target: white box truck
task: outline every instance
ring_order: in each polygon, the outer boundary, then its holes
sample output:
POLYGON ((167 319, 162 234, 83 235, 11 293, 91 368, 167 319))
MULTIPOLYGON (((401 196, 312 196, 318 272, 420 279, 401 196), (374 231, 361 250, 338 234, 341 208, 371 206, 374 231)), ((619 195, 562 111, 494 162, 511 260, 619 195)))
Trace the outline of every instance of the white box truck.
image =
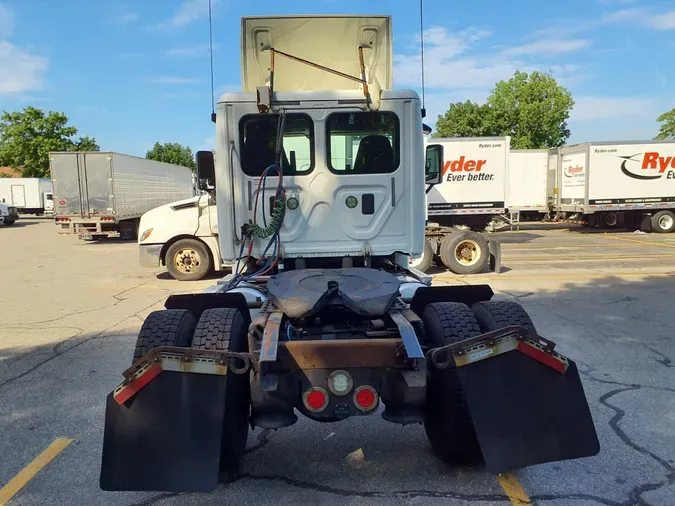
POLYGON ((675 141, 633 141, 629 142, 592 142, 561 147, 557 157, 557 186, 556 211, 564 217, 578 217, 590 226, 605 228, 624 227, 662 233, 675 232, 675 141))
POLYGON ((510 137, 487 137, 483 138, 439 138, 430 140, 428 144, 441 146, 444 163, 440 183, 433 186, 428 193, 428 215, 443 225, 467 225, 477 228, 484 228, 493 216, 503 214, 505 210, 506 193, 509 163, 510 137))
POLYGON ((52 181, 47 178, 0 178, 0 202, 14 207, 22 214, 29 214, 42 215, 53 210, 52 189, 52 181))
MULTIPOLYGON (((549 149, 525 149, 523 150, 511 150, 509 154, 508 177, 508 185, 506 195, 506 206, 512 222, 518 222, 522 219, 538 219, 549 211, 548 188, 549 149)), ((554 178, 550 178, 552 183, 554 178)))
POLYGON ((82 239, 92 240, 110 236, 119 236, 129 239, 137 239, 139 218, 146 212, 162 205, 191 197, 195 194, 192 171, 185 167, 112 152, 52 152, 50 156, 51 175, 54 186, 55 221, 59 229, 59 233, 76 234, 82 239))

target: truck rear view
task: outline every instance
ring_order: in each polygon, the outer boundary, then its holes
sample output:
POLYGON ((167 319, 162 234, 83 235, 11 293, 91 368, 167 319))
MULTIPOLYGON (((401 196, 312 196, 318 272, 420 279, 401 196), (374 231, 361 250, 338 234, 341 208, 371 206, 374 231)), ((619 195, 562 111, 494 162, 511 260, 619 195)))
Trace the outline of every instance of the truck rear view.
POLYGON ((184 167, 111 152, 55 152, 50 154, 50 166, 54 189, 53 195, 55 220, 60 233, 75 234, 82 239, 96 239, 105 237, 118 236, 129 239, 136 239, 138 232, 138 223, 142 214, 159 206, 195 195, 191 169, 184 167))

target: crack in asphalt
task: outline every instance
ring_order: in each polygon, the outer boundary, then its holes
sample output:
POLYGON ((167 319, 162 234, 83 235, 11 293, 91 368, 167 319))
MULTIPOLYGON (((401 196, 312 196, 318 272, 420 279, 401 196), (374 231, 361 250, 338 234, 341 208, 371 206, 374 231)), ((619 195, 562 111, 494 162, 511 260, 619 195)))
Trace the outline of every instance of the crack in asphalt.
POLYGON ((652 347, 645 345, 645 348, 656 355, 660 358, 655 359, 657 363, 658 363, 668 368, 672 368, 675 367, 671 359, 658 350, 652 347))
POLYGON ((613 417, 609 421, 609 425, 612 430, 625 445, 642 454, 650 458, 666 471, 666 481, 655 483, 645 483, 635 486, 629 493, 628 499, 622 503, 617 503, 623 506, 649 506, 648 502, 641 497, 644 493, 660 489, 664 486, 675 483, 675 468, 666 461, 633 441, 623 430, 620 426, 620 422, 625 417, 625 412, 620 408, 609 403, 608 400, 617 395, 625 392, 641 390, 640 386, 636 385, 631 387, 626 387, 613 390, 602 395, 598 400, 601 404, 615 412, 613 417))
POLYGON ((151 506, 157 503, 162 500, 167 499, 174 497, 177 497, 184 494, 178 493, 163 493, 161 494, 155 495, 139 502, 132 503, 126 506, 151 506))
POLYGON ((244 455, 247 455, 261 449, 269 443, 269 438, 272 433, 271 429, 264 429, 258 434, 257 439, 258 443, 255 445, 245 450, 244 455))
MULTIPOLYGON (((50 361, 75 349, 92 340, 99 338, 104 334, 118 325, 130 317, 135 316, 160 302, 164 297, 145 307, 132 315, 127 315, 105 329, 87 338, 81 340, 81 341, 66 349, 61 351, 54 351, 51 356, 39 362, 29 369, 19 374, 0 383, 0 389, 30 374, 50 361)), ((53 349, 53 350, 77 337, 78 336, 73 336, 57 344, 53 349)))
POLYGON ((270 481, 281 482, 296 488, 346 497, 378 498, 401 499, 410 499, 421 497, 455 499, 459 499, 471 502, 482 502, 486 501, 505 502, 509 502, 508 496, 497 494, 464 494, 449 491, 415 490, 383 492, 375 491, 361 491, 332 487, 302 480, 295 479, 280 475, 257 475, 245 473, 240 473, 227 483, 226 486, 243 479, 248 479, 256 481, 270 481))
POLYGON ((591 381, 603 384, 619 386, 632 388, 632 387, 662 391, 671 392, 675 392, 675 388, 664 387, 640 384, 638 383, 628 383, 617 381, 603 379, 589 374, 597 370, 586 364, 582 364, 588 369, 584 370, 578 369, 579 373, 586 378, 591 381))

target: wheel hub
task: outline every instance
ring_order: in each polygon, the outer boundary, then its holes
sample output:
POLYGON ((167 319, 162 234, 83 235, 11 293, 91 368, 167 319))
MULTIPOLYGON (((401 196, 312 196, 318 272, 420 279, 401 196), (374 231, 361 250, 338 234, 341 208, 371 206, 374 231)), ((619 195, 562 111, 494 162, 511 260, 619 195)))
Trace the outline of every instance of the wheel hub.
POLYGON ((480 246, 474 241, 470 240, 465 240, 460 242, 455 249, 455 255, 456 259, 460 264, 468 266, 473 265, 481 258, 480 246))
POLYGON ((201 261, 199 254, 194 250, 189 248, 185 248, 180 250, 176 253, 174 263, 177 269, 181 272, 187 274, 195 272, 199 268, 201 261))
POLYGON ((666 230, 670 229, 673 225, 673 220, 670 216, 666 215, 660 217, 658 221, 659 225, 661 228, 666 230))

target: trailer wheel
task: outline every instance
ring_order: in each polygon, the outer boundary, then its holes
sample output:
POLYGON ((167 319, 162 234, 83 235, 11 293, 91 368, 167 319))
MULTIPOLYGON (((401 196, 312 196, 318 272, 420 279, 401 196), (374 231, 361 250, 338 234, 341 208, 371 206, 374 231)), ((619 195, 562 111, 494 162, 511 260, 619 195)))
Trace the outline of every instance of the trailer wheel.
POLYGON ((194 330, 197 324, 195 317, 190 311, 183 309, 171 309, 169 310, 161 310, 150 313, 143 323, 138 335, 134 351, 132 363, 153 349, 160 346, 189 347, 194 330))
MULTIPOLYGON (((250 389, 249 374, 228 374, 225 398, 225 413, 221 443, 220 469, 229 473, 236 473, 241 459, 245 451, 248 433, 250 410, 250 389)), ((248 328, 245 317, 238 309, 226 308, 214 308, 203 311, 192 338, 192 348, 207 350, 229 351, 236 352, 248 352, 248 328)))
POLYGON ((433 248, 431 242, 426 238, 424 242, 423 252, 422 256, 416 260, 411 259, 409 266, 418 270, 422 272, 426 272, 432 265, 434 260, 434 253, 433 248))
POLYGON ((453 273, 465 275, 481 273, 485 269, 489 261, 489 254, 488 241, 481 235, 475 232, 469 231, 456 231, 443 238, 440 247, 440 256, 443 263, 453 273))
POLYGON ((212 265, 211 258, 206 247, 202 242, 192 239, 182 239, 177 241, 168 248, 165 257, 165 263, 168 271, 172 277, 180 281, 194 281, 202 279, 211 269, 212 265))
MULTIPOLYGON (((424 424, 425 430, 433 451, 441 461, 458 465, 479 465, 484 461, 466 402, 461 384, 453 365, 443 370, 432 368, 427 388, 427 399, 424 424)), ((466 340, 481 333, 479 325, 470 308, 463 303, 438 302, 427 305, 422 313, 427 347, 438 347, 466 340)))
POLYGON ((652 216, 651 221, 652 230, 657 233, 670 233, 675 231, 675 214, 672 212, 667 210, 663 210, 656 213, 652 216))
POLYGON ((613 228, 617 226, 618 222, 618 214, 615 212, 607 212, 602 215, 602 222, 603 228, 613 228))
POLYGON ((8 226, 12 226, 15 222, 17 220, 13 219, 9 219, 5 218, 4 223, 4 224, 8 226))
POLYGON ((522 326, 536 334, 536 329, 530 317, 524 308, 518 303, 511 301, 489 301, 476 303, 471 308, 480 326, 480 330, 484 333, 515 325, 522 326))

